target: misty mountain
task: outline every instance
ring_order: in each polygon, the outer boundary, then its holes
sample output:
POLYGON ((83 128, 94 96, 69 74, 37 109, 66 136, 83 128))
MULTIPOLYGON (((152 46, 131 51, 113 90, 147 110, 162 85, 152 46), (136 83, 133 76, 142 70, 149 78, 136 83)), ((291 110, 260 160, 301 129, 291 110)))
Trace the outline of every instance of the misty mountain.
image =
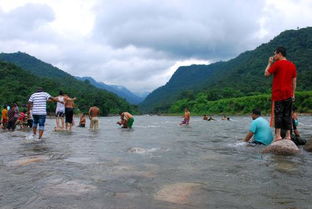
POLYGON ((74 77, 79 80, 86 81, 86 80, 90 82, 90 84, 98 88, 103 89, 104 89, 117 95, 122 98, 123 98, 131 104, 137 105, 138 104, 144 100, 147 95, 146 93, 146 96, 138 96, 133 93, 126 88, 122 86, 116 85, 108 85, 102 82, 98 82, 92 78, 90 77, 76 77, 78 76, 74 77))

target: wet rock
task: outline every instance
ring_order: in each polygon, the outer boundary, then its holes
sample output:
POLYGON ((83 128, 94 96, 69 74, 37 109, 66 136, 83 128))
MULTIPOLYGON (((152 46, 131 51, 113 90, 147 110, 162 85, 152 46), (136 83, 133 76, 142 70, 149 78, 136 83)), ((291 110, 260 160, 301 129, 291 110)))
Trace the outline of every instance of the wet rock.
POLYGON ((309 152, 312 152, 312 139, 311 139, 308 141, 307 142, 304 146, 303 148, 305 148, 303 149, 309 152))
POLYGON ((96 191, 96 187, 92 185, 85 184, 81 182, 72 180, 72 181, 65 182, 54 185, 55 184, 50 184, 45 188, 43 190, 43 194, 47 195, 48 196, 67 196, 65 195, 79 196, 87 193, 96 191))
POLYGON ((188 204, 190 201, 190 197, 195 191, 199 189, 201 185, 200 184, 192 183, 175 183, 177 184, 172 184, 163 186, 160 191, 159 191, 154 195, 154 199, 162 201, 164 201, 177 204, 188 204))
POLYGON ((42 155, 37 155, 39 156, 34 156, 22 158, 18 160, 10 162, 9 165, 10 166, 24 166, 28 165, 32 163, 41 162, 49 159, 49 157, 42 155))
POLYGON ((292 155, 298 153, 299 151, 298 147, 297 147, 293 141, 289 140, 281 140, 274 142, 270 145, 263 149, 262 153, 270 153, 282 155, 292 155))

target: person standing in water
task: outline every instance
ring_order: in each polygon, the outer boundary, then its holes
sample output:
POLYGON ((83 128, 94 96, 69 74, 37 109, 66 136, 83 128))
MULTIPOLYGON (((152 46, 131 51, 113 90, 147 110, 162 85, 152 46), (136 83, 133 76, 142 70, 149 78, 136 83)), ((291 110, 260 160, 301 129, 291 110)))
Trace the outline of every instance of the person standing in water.
POLYGON ((43 135, 44 131, 45 122, 47 113, 46 108, 47 101, 52 101, 57 102, 58 100, 57 98, 53 97, 49 94, 48 93, 43 91, 43 88, 39 87, 37 91, 31 95, 28 101, 28 115, 30 115, 30 110, 32 105, 33 128, 33 134, 36 135, 37 131, 38 123, 39 125, 39 139, 41 139, 43 135))
POLYGON ((73 113, 74 105, 74 100, 75 102, 76 98, 70 98, 66 93, 64 96, 65 112, 65 129, 69 131, 71 131, 73 123, 73 117, 74 111, 73 113))
POLYGON ((121 120, 118 122, 117 123, 118 125, 122 125, 122 128, 127 128, 131 129, 134 122, 134 120, 133 115, 132 115, 128 112, 121 112, 119 113, 121 120))
POLYGON ((90 125, 90 129, 94 130, 98 129, 99 125, 99 121, 98 117, 100 113, 100 109, 95 105, 94 104, 91 108, 90 106, 89 113, 90 125))
POLYGON ((186 109, 185 107, 184 117, 183 115, 184 120, 179 124, 181 125, 186 124, 184 125, 189 125, 190 117, 190 112, 187 107, 186 109))
POLYGON ((62 129, 62 131, 65 127, 64 119, 65 113, 64 96, 62 91, 60 91, 58 96, 57 97, 59 101, 60 102, 57 102, 55 114, 56 114, 56 129, 62 129), (60 127, 60 123, 61 121, 61 125, 60 127))
POLYGON ((274 109, 275 140, 281 140, 281 129, 287 130, 285 138, 291 140, 291 136, 290 131, 292 127, 292 119, 291 115, 292 111, 292 105, 295 97, 296 81, 296 66, 291 62, 286 59, 286 49, 283 47, 278 47, 274 52, 274 56, 270 57, 268 63, 264 73, 268 77, 273 75, 272 92, 272 103, 273 101, 272 109, 274 109))
POLYGON ((4 105, 2 111, 2 118, 1 122, 3 130, 4 129, 6 129, 8 124, 8 114, 7 105, 4 105))

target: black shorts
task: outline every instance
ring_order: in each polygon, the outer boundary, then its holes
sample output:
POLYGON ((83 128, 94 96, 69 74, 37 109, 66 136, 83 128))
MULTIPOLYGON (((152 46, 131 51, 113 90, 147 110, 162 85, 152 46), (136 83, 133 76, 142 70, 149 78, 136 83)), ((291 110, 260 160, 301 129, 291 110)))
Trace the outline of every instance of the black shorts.
POLYGON ((65 113, 61 111, 59 111, 56 113, 56 117, 64 117, 65 115, 65 113))
POLYGON ((68 123, 72 123, 73 119, 73 108, 65 108, 65 122, 68 123))
POLYGON ((292 128, 292 119, 291 115, 292 111, 292 98, 287 98, 289 99, 279 101, 275 101, 274 106, 275 124, 275 128, 279 128, 287 130, 291 130, 292 128))

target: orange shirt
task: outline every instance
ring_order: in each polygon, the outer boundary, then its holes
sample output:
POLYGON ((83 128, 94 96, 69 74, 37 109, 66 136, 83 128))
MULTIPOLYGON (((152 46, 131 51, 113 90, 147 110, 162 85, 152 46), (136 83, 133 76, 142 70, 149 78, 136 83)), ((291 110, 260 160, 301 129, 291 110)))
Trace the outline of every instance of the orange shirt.
POLYGON ((7 109, 3 109, 2 112, 2 119, 6 119, 7 121, 8 117, 8 113, 7 115, 8 111, 7 109))

